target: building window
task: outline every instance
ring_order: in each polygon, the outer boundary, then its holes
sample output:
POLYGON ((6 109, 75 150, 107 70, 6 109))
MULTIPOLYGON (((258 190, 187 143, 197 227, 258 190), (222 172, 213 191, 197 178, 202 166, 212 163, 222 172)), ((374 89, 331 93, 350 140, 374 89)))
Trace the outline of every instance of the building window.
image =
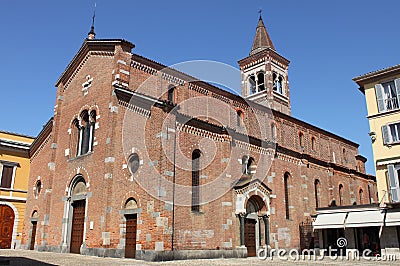
POLYGON ((378 105, 378 111, 381 112, 397 109, 399 109, 400 95, 400 79, 396 79, 396 80, 380 84, 376 84, 375 87, 376 96, 378 105))
POLYGON ((1 180, 0 187, 3 188, 13 188, 13 182, 14 172, 15 166, 3 164, 0 178, 1 180))
POLYGON ((38 197, 40 194, 42 188, 42 184, 40 180, 38 180, 35 185, 35 190, 34 192, 35 198, 39 198, 38 197))
POLYGON ((168 87, 168 101, 172 103, 173 101, 174 103, 174 96, 175 86, 171 85, 168 87))
POLYGON ((359 194, 359 204, 362 205, 363 203, 363 191, 360 187, 359 194))
POLYGON ((315 199, 315 203, 317 209, 319 206, 319 199, 321 184, 320 186, 320 182, 317 178, 314 183, 314 187, 315 199))
POLYGON ((400 164, 398 165, 389 164, 387 167, 387 175, 389 191, 390 197, 392 202, 399 202, 400 200, 399 186, 400 168, 400 164))
POLYGON ((263 91, 266 89, 265 84, 265 79, 264 74, 263 72, 259 72, 257 75, 257 80, 255 75, 250 75, 248 82, 249 89, 249 93, 250 95, 253 94, 263 91))
POLYGON ((346 150, 344 147, 342 151, 343 159, 344 163, 347 163, 347 155, 346 150))
POLYGON ((253 94, 257 92, 256 86, 256 82, 255 77, 254 75, 251 75, 249 79, 249 88, 250 94, 253 94))
POLYGON ((315 151, 316 149, 315 145, 315 141, 316 141, 314 137, 312 137, 311 140, 311 147, 312 151, 315 151))
POLYGON ((396 143, 400 142, 400 122, 398 123, 390 124, 382 126, 383 143, 385 144, 389 144, 396 143))
POLYGON ((304 135, 301 131, 299 134, 299 144, 301 149, 303 150, 304 148, 304 135))
POLYGON ((343 204, 343 186, 341 183, 339 186, 339 205, 342 206, 343 204))
POLYGON ((238 110, 237 113, 237 125, 238 127, 242 127, 243 125, 243 112, 240 110, 238 110))
POLYGON ((280 75, 276 73, 273 73, 273 91, 283 95, 284 94, 283 83, 284 78, 280 75))
POLYGON ((192 156, 192 199, 191 210, 194 212, 198 212, 200 211, 200 207, 199 182, 200 160, 201 152, 197 149, 193 151, 192 156))
POLYGON ((285 205, 285 215, 287 220, 291 219, 290 218, 289 205, 289 181, 290 175, 289 173, 285 173, 284 177, 284 181, 285 205))
POLYGON ((135 174, 139 168, 140 162, 139 157, 137 153, 132 153, 128 158, 128 168, 132 174, 135 174))
POLYGON ((259 74, 258 72, 257 79, 258 91, 261 92, 259 91, 263 91, 265 90, 264 77, 264 73, 260 72, 259 74))
POLYGON ((81 112, 80 117, 80 122, 77 121, 79 120, 74 120, 74 124, 77 128, 77 146, 76 150, 77 150, 76 154, 77 156, 86 154, 93 151, 93 144, 95 127, 96 119, 96 111, 91 111, 90 113, 86 110, 85 110, 81 112))

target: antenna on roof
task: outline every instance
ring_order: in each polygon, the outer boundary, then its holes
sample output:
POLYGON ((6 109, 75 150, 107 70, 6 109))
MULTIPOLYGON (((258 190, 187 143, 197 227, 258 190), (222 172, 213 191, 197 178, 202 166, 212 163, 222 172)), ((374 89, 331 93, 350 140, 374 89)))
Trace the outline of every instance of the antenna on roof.
POLYGON ((92 23, 90 32, 88 34, 88 39, 92 39, 90 40, 94 39, 96 34, 95 35, 94 26, 95 19, 96 5, 96 1, 94 5, 94 10, 92 19, 92 23))

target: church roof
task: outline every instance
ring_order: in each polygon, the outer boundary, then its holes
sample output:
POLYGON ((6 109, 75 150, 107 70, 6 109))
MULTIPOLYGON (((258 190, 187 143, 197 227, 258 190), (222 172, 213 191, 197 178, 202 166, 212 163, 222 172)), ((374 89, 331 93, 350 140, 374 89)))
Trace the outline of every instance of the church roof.
POLYGON ((271 48, 271 49, 275 50, 275 48, 269 35, 264 24, 261 16, 260 16, 256 30, 256 32, 253 43, 252 48, 250 55, 254 54, 258 52, 267 48, 271 48))

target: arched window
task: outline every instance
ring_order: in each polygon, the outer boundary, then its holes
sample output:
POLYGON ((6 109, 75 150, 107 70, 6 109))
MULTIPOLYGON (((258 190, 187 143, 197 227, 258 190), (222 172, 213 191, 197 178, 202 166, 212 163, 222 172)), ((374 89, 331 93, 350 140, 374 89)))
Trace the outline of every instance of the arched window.
POLYGON ((299 144, 301 149, 305 148, 304 147, 304 135, 301 131, 299 134, 299 144))
POLYGON ((74 119, 72 123, 71 134, 71 144, 70 146, 71 150, 71 154, 77 156, 79 155, 78 150, 79 152, 80 138, 80 128, 79 121, 78 119, 74 119))
POLYGON ((284 190, 285 196, 285 212, 286 219, 290 219, 289 204, 289 181, 290 175, 289 173, 285 173, 284 178, 284 190))
POLYGON ((258 92, 266 90, 265 89, 264 78, 264 74, 265 73, 262 72, 258 73, 257 77, 258 91, 258 92))
POLYGON ((320 182, 317 178, 314 183, 314 187, 315 199, 315 203, 317 209, 319 207, 319 203, 320 187, 321 187, 320 182))
POLYGON ((342 206, 343 204, 343 186, 341 183, 339 186, 339 205, 342 206))
POLYGON ((191 210, 194 212, 199 212, 200 210, 200 204, 199 185, 199 180, 200 160, 201 152, 197 149, 193 151, 192 156, 192 199, 191 210))
POLYGON ((253 94, 257 92, 256 83, 255 76, 253 75, 251 75, 249 79, 249 90, 250 94, 253 94))
POLYGON ((271 133, 272 141, 276 141, 276 127, 275 123, 272 123, 271 126, 271 133))
POLYGON ((82 155, 88 153, 89 149, 90 135, 90 128, 89 115, 87 110, 86 110, 81 113, 81 119, 82 123, 81 130, 80 136, 81 134, 81 151, 80 155, 82 155))
POLYGON ((172 103, 173 101, 174 103, 174 96, 175 86, 171 85, 168 87, 168 101, 172 103))
POLYGON ((96 111, 91 111, 90 113, 86 110, 84 110, 80 115, 81 123, 77 123, 78 131, 77 151, 76 156, 87 154, 89 152, 93 151, 93 144, 95 127, 96 117, 96 111))
POLYGON ((359 190, 359 203, 360 205, 363 204, 363 191, 361 187, 359 190))
POLYGON ((316 147, 315 146, 315 139, 313 136, 311 139, 311 147, 312 151, 315 151, 316 147))
POLYGON ((240 110, 238 110, 237 113, 237 125, 238 127, 242 127, 243 125, 243 112, 240 110))
POLYGON ((283 95, 284 94, 283 85, 283 80, 284 80, 282 76, 276 73, 273 73, 273 90, 278 93, 283 95))

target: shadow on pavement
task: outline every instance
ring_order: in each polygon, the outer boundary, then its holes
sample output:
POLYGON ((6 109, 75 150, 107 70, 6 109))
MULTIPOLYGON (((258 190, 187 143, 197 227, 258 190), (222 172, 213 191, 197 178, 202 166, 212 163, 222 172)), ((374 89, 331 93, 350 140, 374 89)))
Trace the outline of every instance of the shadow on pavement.
POLYGON ((36 266, 37 265, 45 266, 46 264, 47 266, 54 265, 56 264, 50 264, 43 262, 35 260, 22 257, 8 257, 0 256, 0 266, 7 265, 12 265, 10 266, 16 265, 20 266, 21 265, 27 266, 34 265, 36 266))

